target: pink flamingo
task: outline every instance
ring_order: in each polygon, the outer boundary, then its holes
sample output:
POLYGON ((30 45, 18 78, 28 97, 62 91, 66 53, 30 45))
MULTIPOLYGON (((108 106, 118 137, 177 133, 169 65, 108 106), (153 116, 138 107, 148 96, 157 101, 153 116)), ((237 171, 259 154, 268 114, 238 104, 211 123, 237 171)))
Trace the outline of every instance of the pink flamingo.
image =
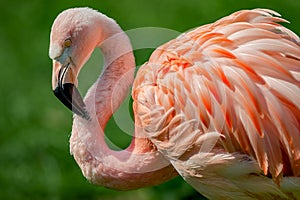
POLYGON ((140 68, 134 81, 135 63, 131 45, 128 38, 115 21, 96 11, 88 8, 74 8, 62 12, 56 19, 52 27, 49 55, 53 62, 53 70, 52 85, 56 96, 75 113, 70 144, 70 150, 86 178, 93 183, 116 189, 126 190, 160 184, 179 174, 200 193, 211 199, 300 199, 300 53, 298 36, 277 22, 286 22, 277 12, 265 9, 245 10, 234 13, 215 22, 192 30, 163 45, 152 54, 149 61, 140 68), (103 131, 107 122, 126 96, 133 82, 132 96, 135 119, 135 132, 131 145, 123 151, 113 151, 105 144, 103 131), (95 47, 100 47, 105 57, 105 67, 100 77, 89 90, 84 102, 76 88, 78 74, 95 47))

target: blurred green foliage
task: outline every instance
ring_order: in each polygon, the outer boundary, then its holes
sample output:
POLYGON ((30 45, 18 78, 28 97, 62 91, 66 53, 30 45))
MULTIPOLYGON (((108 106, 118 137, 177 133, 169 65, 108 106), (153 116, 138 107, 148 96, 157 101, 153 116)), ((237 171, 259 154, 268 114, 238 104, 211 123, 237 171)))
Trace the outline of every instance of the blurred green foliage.
MULTIPOLYGON (((179 177, 159 186, 126 192, 115 191, 92 185, 85 180, 73 158, 69 153, 68 142, 70 136, 72 119, 71 114, 54 96, 51 89, 51 62, 48 56, 49 34, 52 23, 59 12, 70 7, 87 6, 95 8, 115 19, 126 30, 141 27, 162 27, 182 32, 197 26, 212 22, 221 17, 238 10, 258 7, 274 9, 292 23, 285 25, 300 34, 300 21, 299 16, 300 4, 299 0, 251 0, 247 1, 225 0, 213 0, 209 1, 197 0, 153 0, 149 1, 141 0, 81 0, 74 1, 50 0, 36 0, 24 1, 10 0, 1 2, 0 23, 0 58, 1 62, 0 73, 0 108, 1 112, 0 119, 0 199, 10 200, 25 199, 33 200, 38 199, 50 200, 67 199, 139 199, 143 200, 162 199, 198 199, 202 198, 194 190, 179 177)), ((107 128, 116 133, 109 137, 115 144, 125 147, 130 141, 130 137, 121 133, 111 120, 107 128)), ((100 74, 101 53, 96 51, 91 59, 87 64, 97 68, 90 69, 100 74)), ((147 49, 135 51, 138 65, 146 61, 152 50, 147 49)), ((80 90, 85 91, 96 78, 95 73, 90 73, 92 78, 85 82, 80 90)), ((89 73, 87 68, 83 73, 89 73)))

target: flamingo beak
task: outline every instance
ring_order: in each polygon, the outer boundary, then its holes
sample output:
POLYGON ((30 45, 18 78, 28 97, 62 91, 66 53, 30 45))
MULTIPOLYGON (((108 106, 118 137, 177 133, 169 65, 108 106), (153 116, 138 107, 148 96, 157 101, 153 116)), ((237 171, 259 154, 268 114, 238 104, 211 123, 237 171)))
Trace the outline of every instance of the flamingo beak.
POLYGON ((85 108, 86 107, 80 94, 74 83, 77 79, 72 71, 72 64, 69 62, 64 65, 57 61, 53 61, 52 87, 55 95, 62 103, 74 113, 78 115, 87 120, 91 119, 90 118, 88 113, 85 108))

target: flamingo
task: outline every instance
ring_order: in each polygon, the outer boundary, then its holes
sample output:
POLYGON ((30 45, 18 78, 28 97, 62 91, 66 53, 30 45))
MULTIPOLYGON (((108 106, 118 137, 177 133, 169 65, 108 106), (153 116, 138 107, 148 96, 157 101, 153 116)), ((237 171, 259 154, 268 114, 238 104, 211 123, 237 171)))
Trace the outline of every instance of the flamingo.
POLYGON ((81 169, 84 176, 92 183, 119 190, 128 190, 157 185, 179 175, 199 192, 209 199, 300 199, 300 41, 297 35, 278 23, 287 22, 274 11, 267 9, 241 10, 212 23, 193 29, 164 44, 153 52, 148 62, 141 66, 134 79, 135 62, 130 40, 114 20, 99 12, 90 8, 72 8, 64 11, 57 16, 51 29, 49 55, 53 62, 52 87, 57 98, 75 113, 70 141, 70 151, 81 169), (132 84, 132 93, 135 126, 133 139, 129 147, 121 151, 115 151, 109 148, 104 139, 104 129, 109 119, 120 105, 128 93, 132 84), (92 52, 98 46, 101 50, 105 59, 104 67, 100 76, 91 87, 83 100, 77 88, 77 76, 92 52))

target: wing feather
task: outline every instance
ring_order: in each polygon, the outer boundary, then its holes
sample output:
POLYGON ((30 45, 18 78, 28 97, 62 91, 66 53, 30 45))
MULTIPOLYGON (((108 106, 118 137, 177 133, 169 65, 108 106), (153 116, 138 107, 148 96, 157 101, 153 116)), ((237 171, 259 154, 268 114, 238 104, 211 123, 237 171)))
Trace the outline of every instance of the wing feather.
MULTIPOLYGON (((170 160, 179 173, 194 185, 197 181, 190 179, 192 173, 198 181, 206 173, 203 169, 213 163, 215 167, 223 163, 229 163, 237 157, 243 160, 243 155, 250 159, 247 163, 252 167, 252 172, 256 174, 258 165, 263 174, 272 176, 276 183, 284 176, 300 176, 300 44, 299 37, 294 33, 277 22, 288 22, 281 18, 279 14, 271 10, 265 9, 239 11, 214 23, 200 27, 184 34, 164 45, 154 52, 149 61, 142 67, 135 82, 134 99, 137 103, 138 117, 141 121, 147 135, 160 151, 170 160), (193 167, 186 164, 193 161, 193 167), (222 149, 222 154, 215 153, 222 149)), ((273 185, 269 185, 274 194, 285 196, 273 185)), ((265 185, 271 184, 266 179, 265 185)), ((232 184, 232 188, 240 187, 232 184)))

